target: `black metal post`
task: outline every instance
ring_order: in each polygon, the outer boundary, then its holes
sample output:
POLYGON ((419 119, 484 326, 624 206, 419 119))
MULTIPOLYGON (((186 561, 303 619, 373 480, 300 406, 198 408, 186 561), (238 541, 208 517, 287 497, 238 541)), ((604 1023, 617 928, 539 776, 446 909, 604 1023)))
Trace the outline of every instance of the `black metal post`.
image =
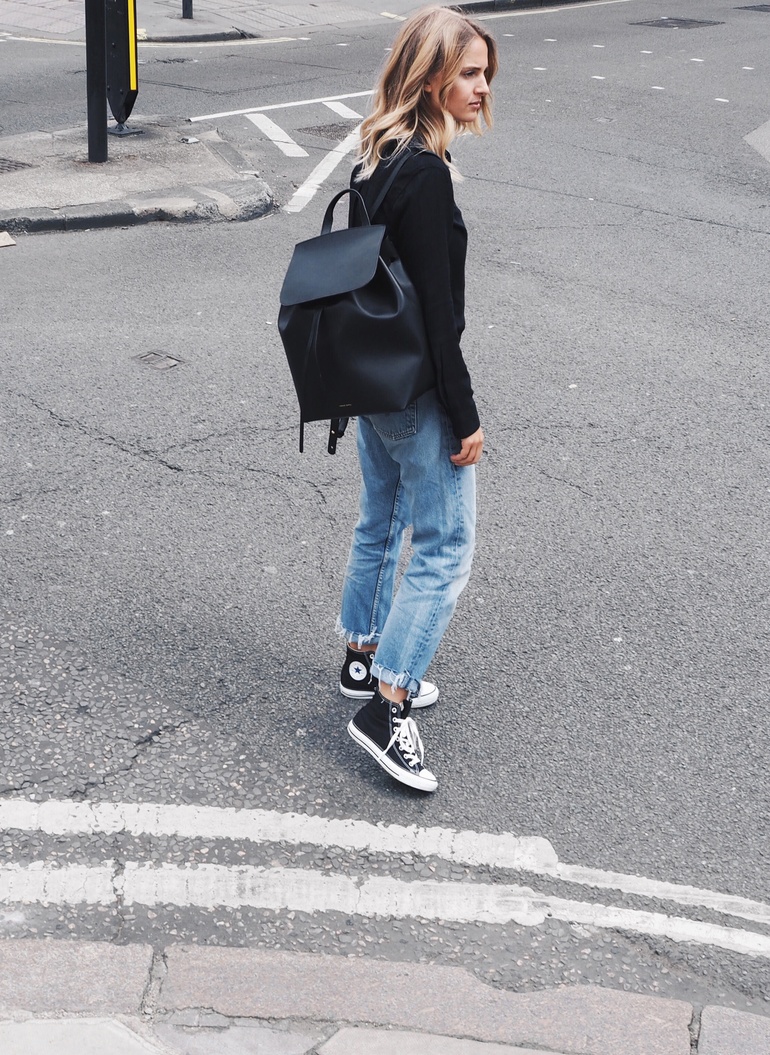
POLYGON ((182 0, 182 15, 183 19, 193 19, 193 0, 182 0))
POLYGON ((86 61, 87 65, 88 162, 106 162, 108 157, 106 81, 105 24, 105 0, 85 0, 86 61))

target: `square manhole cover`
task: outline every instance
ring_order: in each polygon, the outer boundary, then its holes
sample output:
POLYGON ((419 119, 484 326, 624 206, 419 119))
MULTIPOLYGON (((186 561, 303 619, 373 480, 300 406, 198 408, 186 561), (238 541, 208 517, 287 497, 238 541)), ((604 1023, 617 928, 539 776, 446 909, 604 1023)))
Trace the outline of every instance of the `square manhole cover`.
POLYGON ((723 22, 697 20, 674 17, 662 17, 657 19, 635 23, 631 23, 631 25, 646 26, 657 28, 682 29, 693 29, 711 26, 723 25, 723 22))
POLYGON ((183 363, 184 360, 169 355, 160 351, 150 351, 133 357, 142 364, 157 370, 167 370, 183 363))
POLYGON ((0 157, 0 174, 5 174, 34 167, 32 164, 27 163, 11 159, 0 157))

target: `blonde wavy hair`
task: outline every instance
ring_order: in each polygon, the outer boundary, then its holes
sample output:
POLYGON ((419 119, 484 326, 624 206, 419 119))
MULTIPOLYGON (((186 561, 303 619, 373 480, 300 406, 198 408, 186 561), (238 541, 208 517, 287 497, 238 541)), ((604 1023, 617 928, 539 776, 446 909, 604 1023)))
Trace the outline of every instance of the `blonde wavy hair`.
MULTIPOLYGON (((472 124, 460 126, 445 109, 447 97, 462 68, 464 54, 474 38, 479 37, 486 43, 488 51, 487 81, 491 82, 498 68, 497 43, 481 25, 457 10, 435 6, 420 10, 404 22, 396 38, 375 90, 372 111, 361 125, 359 156, 362 165, 358 179, 368 179, 383 158, 386 148, 393 144, 396 154, 415 138, 428 150, 444 159, 449 145, 458 134, 466 131, 479 135, 483 133, 482 120, 488 128, 492 125, 490 96, 483 97, 479 115, 472 124), (431 107, 425 88, 426 82, 437 75, 441 78, 438 96, 440 112, 431 107)), ((459 175, 450 163, 454 177, 459 175)))

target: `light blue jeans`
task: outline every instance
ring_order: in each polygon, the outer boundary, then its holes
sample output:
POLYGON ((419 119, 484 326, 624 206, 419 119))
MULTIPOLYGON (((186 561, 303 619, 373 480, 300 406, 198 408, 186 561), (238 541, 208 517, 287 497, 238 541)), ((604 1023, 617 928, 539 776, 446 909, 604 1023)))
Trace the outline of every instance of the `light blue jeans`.
POLYGON ((359 519, 355 529, 345 577, 338 628, 347 641, 356 645, 378 644, 371 672, 379 679, 414 696, 447 627, 471 570, 475 533, 475 467, 455 467, 448 457, 461 448, 433 389, 403 411, 358 418, 357 438, 362 477, 359 519), (412 556, 394 597, 396 572, 405 529, 412 523, 412 556))

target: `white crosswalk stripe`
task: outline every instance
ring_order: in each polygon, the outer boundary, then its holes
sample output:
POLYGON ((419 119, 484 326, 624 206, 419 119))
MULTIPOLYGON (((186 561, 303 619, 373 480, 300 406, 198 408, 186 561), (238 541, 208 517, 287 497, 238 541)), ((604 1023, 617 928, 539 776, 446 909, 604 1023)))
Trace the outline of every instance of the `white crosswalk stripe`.
POLYGON ((287 134, 283 129, 262 113, 250 113, 245 116, 258 128, 286 155, 290 157, 307 157, 308 153, 287 134))
MULTIPOLYGON (((278 123, 266 115, 268 111, 292 111, 309 108, 326 109, 348 120, 360 122, 364 116, 347 104, 346 100, 367 99, 374 93, 370 90, 273 104, 190 117, 190 123, 224 120, 233 117, 245 117, 252 123, 285 155, 292 158, 304 158, 309 156, 308 152, 278 123)), ((358 127, 356 127, 321 160, 304 180, 283 209, 289 213, 298 213, 312 200, 322 185, 345 158, 351 154, 358 142, 358 127)))
POLYGON ((357 127, 342 142, 323 158, 310 175, 298 189, 284 208, 287 213, 294 213, 301 211, 315 195, 328 177, 337 167, 355 148, 359 140, 359 131, 357 127))
POLYGON ((323 104, 335 113, 343 117, 360 120, 363 116, 341 102, 335 101, 328 101, 323 104))

